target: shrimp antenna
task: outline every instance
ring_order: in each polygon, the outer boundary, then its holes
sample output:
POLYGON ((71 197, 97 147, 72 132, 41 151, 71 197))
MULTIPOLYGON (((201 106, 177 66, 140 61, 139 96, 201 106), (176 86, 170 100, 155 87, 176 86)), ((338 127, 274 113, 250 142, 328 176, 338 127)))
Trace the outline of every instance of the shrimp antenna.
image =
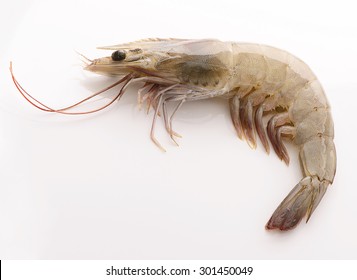
POLYGON ((90 59, 77 51, 75 51, 79 56, 83 58, 87 61, 91 63, 93 63, 93 60, 90 59))
POLYGON ((39 109, 43 111, 71 115, 75 115, 88 114, 100 111, 106 108, 115 102, 113 101, 120 99, 131 80, 134 78, 132 74, 128 74, 118 81, 99 91, 71 105, 60 109, 54 109, 46 105, 35 98, 24 89, 17 80, 14 75, 12 66, 12 62, 10 62, 10 72, 14 83, 16 87, 19 92, 30 104, 39 109), (71 109, 78 106, 100 94, 105 92, 112 88, 124 82, 124 85, 120 89, 117 95, 109 102, 99 108, 87 111, 77 112, 67 112, 67 110, 71 109))

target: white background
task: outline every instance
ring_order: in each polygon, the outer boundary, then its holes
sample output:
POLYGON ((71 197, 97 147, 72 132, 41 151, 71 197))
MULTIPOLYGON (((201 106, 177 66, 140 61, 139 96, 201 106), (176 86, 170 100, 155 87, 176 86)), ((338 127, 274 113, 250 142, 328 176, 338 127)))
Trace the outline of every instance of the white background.
POLYGON ((357 23, 353 1, 281 1, 112 1, 14 1, 1 4, 0 15, 0 228, 0 258, 13 259, 357 259, 357 174, 356 170, 357 38, 357 23), (316 73, 323 85, 331 105, 335 124, 335 138, 338 160, 337 174, 334 182, 308 224, 302 223, 293 231, 285 233, 265 231, 264 226, 279 203, 301 178, 296 149, 290 146, 291 165, 287 168, 273 153, 267 157, 260 144, 255 152, 236 137, 226 102, 221 100, 209 100, 186 104, 178 113, 173 126, 183 135, 179 148, 172 144, 158 120, 157 137, 168 152, 163 153, 149 140, 152 112, 148 116, 137 108, 135 90, 131 90, 108 110, 89 116, 67 116, 45 113, 34 108, 21 97, 12 83, 8 68, 12 59, 16 77, 29 92, 53 107, 70 104, 110 84, 113 80, 83 72, 76 50, 92 58, 109 54, 105 51, 95 50, 97 46, 117 44, 147 37, 214 38, 224 40, 262 43, 285 49, 303 59, 316 73))

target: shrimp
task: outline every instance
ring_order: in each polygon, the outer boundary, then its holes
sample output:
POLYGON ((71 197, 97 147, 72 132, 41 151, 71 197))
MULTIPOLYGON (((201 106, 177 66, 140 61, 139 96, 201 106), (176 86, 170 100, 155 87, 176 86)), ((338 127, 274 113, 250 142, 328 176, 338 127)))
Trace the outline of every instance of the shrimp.
POLYGON ((238 137, 245 140, 252 149, 256 148, 258 138, 268 154, 271 146, 281 160, 289 165, 289 155, 282 139, 288 139, 298 147, 303 176, 301 180, 290 192, 277 208, 265 226, 267 230, 277 229, 283 231, 293 229, 305 216, 307 222, 323 197, 329 185, 333 184, 336 168, 336 153, 333 140, 334 136, 333 122, 329 104, 320 83, 307 65, 296 57, 282 50, 264 45, 246 43, 224 42, 213 39, 190 40, 186 39, 146 39, 140 41, 99 48, 112 51, 112 55, 92 60, 82 56, 86 64, 84 69, 99 74, 118 77, 118 82, 69 107, 55 110, 43 104, 26 92, 14 77, 11 66, 12 78, 17 88, 26 99, 41 110, 66 114, 76 114, 96 112, 108 106, 121 97, 129 86, 136 82, 141 82, 142 86, 138 91, 138 102, 140 106, 146 101, 148 110, 152 107, 154 111, 150 134, 151 139, 160 149, 164 150, 155 137, 155 125, 158 116, 162 115, 165 129, 174 142, 180 135, 173 130, 172 122, 176 113, 185 102, 218 97, 227 99, 233 124, 238 137), (84 112, 69 112, 74 107, 80 105, 91 98, 117 85, 121 85, 118 95, 106 105, 95 110, 84 112), (175 104, 172 112, 168 113, 168 104, 175 104))

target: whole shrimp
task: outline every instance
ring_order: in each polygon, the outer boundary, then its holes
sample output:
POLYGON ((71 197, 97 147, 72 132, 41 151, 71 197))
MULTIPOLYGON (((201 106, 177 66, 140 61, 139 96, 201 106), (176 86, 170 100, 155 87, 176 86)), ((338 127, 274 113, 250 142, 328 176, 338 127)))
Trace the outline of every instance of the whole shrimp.
POLYGON ((321 85, 314 74, 305 63, 287 52, 268 46, 256 44, 227 42, 211 39, 198 40, 176 39, 147 39, 139 41, 100 48, 113 51, 112 55, 92 60, 83 56, 86 62, 86 70, 100 74, 119 77, 119 81, 97 93, 71 106, 56 110, 44 105, 25 91, 15 78, 11 70, 13 80, 20 93, 30 102, 41 110, 66 114, 79 114, 96 112, 108 106, 121 97, 129 86, 135 82, 143 82, 138 92, 138 103, 147 102, 148 108, 153 107, 155 111, 150 134, 153 142, 160 148, 164 150, 155 137, 154 133, 157 116, 162 114, 165 127, 173 142, 180 135, 173 130, 172 122, 176 113, 185 102, 216 97, 222 97, 228 99, 232 121, 239 138, 244 138, 251 148, 255 148, 257 135, 268 154, 271 146, 280 159, 289 165, 289 155, 282 138, 289 138, 299 149, 299 157, 304 177, 290 192, 277 208, 266 225, 266 229, 288 230, 294 228, 305 215, 308 221, 328 188, 333 182, 336 169, 336 154, 333 140, 334 136, 333 122, 329 105, 321 85), (117 85, 121 85, 118 95, 107 104, 95 110, 77 113, 68 110, 117 85), (167 107, 170 102, 176 105, 169 115, 167 107), (265 126, 263 116, 268 116, 269 120, 265 126))

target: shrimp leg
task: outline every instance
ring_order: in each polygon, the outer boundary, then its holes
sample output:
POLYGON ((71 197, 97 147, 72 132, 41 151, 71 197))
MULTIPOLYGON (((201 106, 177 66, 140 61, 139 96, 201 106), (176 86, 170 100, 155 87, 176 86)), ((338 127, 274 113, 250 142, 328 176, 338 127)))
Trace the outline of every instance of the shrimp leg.
POLYGON ((152 122, 152 125, 150 133, 151 140, 164 152, 167 152, 157 140, 154 133, 157 116, 159 115, 159 111, 160 109, 163 105, 163 97, 164 97, 166 92, 172 89, 178 85, 176 84, 173 85, 168 87, 158 92, 156 96, 159 96, 159 99, 156 106, 152 122))
POLYGON ((284 161, 288 166, 290 159, 287 150, 281 139, 281 134, 288 135, 292 135, 292 137, 295 133, 295 129, 294 127, 285 125, 285 124, 289 124, 291 122, 289 116, 290 115, 286 112, 276 115, 269 120, 267 128, 268 136, 271 142, 273 148, 276 153, 281 160, 285 160, 284 161))

